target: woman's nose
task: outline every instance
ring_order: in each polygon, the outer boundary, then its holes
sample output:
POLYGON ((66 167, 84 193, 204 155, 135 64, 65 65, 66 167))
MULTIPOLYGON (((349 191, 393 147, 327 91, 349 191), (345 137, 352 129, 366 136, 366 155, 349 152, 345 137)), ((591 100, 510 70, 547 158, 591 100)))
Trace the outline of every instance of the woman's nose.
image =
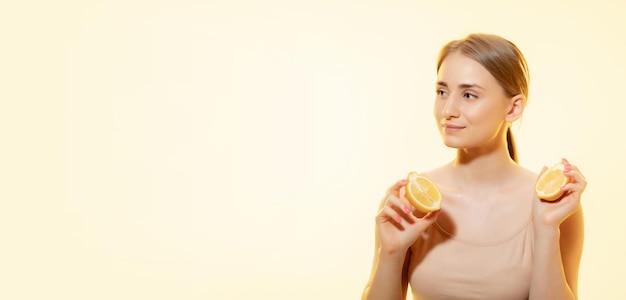
POLYGON ((443 116, 445 119, 449 119, 454 117, 458 117, 458 105, 457 100, 453 99, 455 98, 449 97, 445 102, 442 112, 443 116))

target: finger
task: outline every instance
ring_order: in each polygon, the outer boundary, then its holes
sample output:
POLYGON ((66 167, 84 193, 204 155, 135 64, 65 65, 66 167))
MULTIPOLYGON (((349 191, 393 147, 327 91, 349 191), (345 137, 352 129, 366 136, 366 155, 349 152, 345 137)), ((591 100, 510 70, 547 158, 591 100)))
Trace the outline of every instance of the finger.
POLYGON ((564 169, 567 170, 574 168, 575 166, 570 163, 567 159, 563 158, 562 157, 562 162, 564 166, 564 169))
POLYGON ((432 220, 434 222, 437 218, 441 211, 442 210, 438 210, 436 211, 430 212, 426 214, 423 218, 424 219, 428 220, 432 220))
POLYGON ((397 195, 400 188, 406 185, 407 180, 405 179, 400 179, 393 185, 389 188, 387 194, 397 195))
POLYGON ((567 183, 561 187, 561 190, 564 191, 563 196, 561 197, 565 197, 569 195, 573 195, 576 198, 580 198, 580 196, 584 189, 584 184, 580 183, 567 183))
POLYGON ((404 207, 403 208, 405 212, 410 213, 412 212, 416 217, 417 219, 421 218, 426 214, 420 214, 420 212, 413 205, 406 196, 406 187, 402 187, 400 190, 400 194, 399 196, 406 206, 404 207))
POLYGON ((389 196, 387 199, 387 205, 399 212, 403 212, 407 214, 411 212, 411 207, 408 202, 403 199, 393 196, 389 196))
POLYGON ((404 218, 395 210, 392 207, 388 206, 384 206, 379 213, 377 217, 377 219, 381 222, 386 222, 384 221, 391 222, 397 224, 397 225, 402 224, 404 218))
POLYGON ((419 227, 423 230, 435 223, 439 215, 441 210, 437 210, 439 211, 430 212, 426 214, 422 217, 418 217, 413 215, 412 218, 413 218, 415 223, 417 223, 419 227))
POLYGON ((439 210, 438 210, 428 213, 429 214, 425 216, 425 218, 432 219, 436 219, 439 214, 441 213, 441 209, 439 210))
POLYGON ((538 177, 540 177, 548 168, 547 166, 543 166, 541 171, 540 172, 538 177))
POLYGON ((406 221, 411 224, 415 223, 417 219, 413 216, 412 211, 412 207, 406 198, 402 199, 394 196, 389 196, 388 198, 387 205, 391 207, 398 215, 400 217, 406 221))
POLYGON ((572 164, 565 159, 563 159, 564 163, 564 168, 567 170, 575 170, 579 172, 580 172, 580 170, 577 165, 573 164, 572 164))
POLYGON ((584 176, 576 169, 566 169, 562 172, 570 179, 569 182, 572 183, 581 183, 584 185, 586 185, 586 180, 584 176))
POLYGON ((408 198, 406 192, 406 186, 404 187, 402 187, 400 191, 400 198, 410 209, 410 211, 415 211, 415 208, 411 202, 408 198))

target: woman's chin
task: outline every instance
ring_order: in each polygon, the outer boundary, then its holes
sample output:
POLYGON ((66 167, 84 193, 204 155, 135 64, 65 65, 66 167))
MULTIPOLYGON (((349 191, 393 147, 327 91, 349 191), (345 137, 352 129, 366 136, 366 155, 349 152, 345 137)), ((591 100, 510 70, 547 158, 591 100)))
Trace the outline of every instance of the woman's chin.
POLYGON ((456 149, 465 148, 467 147, 467 145, 459 141, 454 140, 450 139, 446 139, 444 136, 443 141, 444 145, 447 147, 456 149))

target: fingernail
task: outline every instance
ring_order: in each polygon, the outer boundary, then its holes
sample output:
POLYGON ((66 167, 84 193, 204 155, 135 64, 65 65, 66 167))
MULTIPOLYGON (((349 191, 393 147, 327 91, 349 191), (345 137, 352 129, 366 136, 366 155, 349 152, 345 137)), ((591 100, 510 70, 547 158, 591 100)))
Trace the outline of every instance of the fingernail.
POLYGON ((565 188, 565 185, 564 185, 559 188, 562 190, 566 189, 565 188))
POLYGON ((404 207, 404 211, 407 213, 410 213, 411 211, 409 207, 405 205, 404 207))
POLYGON ((566 169, 562 171, 564 172, 562 173, 571 173, 572 170, 568 169, 566 169))
POLYGON ((562 158, 563 162, 564 162, 569 165, 569 163, 567 159, 566 158, 562 158))
POLYGON ((402 218, 400 217, 396 217, 396 221, 399 223, 402 223, 402 218))

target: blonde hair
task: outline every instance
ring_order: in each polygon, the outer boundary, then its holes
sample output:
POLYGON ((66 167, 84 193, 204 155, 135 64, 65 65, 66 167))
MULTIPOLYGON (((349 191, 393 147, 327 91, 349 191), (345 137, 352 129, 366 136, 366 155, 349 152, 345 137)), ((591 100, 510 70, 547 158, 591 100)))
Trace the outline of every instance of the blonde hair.
MULTIPOLYGON (((529 82, 529 72, 525 58, 516 45, 509 41, 497 35, 491 34, 476 33, 468 35, 465 39, 454 40, 445 45, 441 50, 437 62, 437 72, 438 72, 444 59, 450 54, 454 52, 459 52, 478 62, 489 71, 503 88, 505 92, 510 97, 521 94, 528 100, 529 82)), ((507 144, 509 155, 513 160, 517 162, 518 158, 514 140, 509 127, 506 134, 507 144)))

